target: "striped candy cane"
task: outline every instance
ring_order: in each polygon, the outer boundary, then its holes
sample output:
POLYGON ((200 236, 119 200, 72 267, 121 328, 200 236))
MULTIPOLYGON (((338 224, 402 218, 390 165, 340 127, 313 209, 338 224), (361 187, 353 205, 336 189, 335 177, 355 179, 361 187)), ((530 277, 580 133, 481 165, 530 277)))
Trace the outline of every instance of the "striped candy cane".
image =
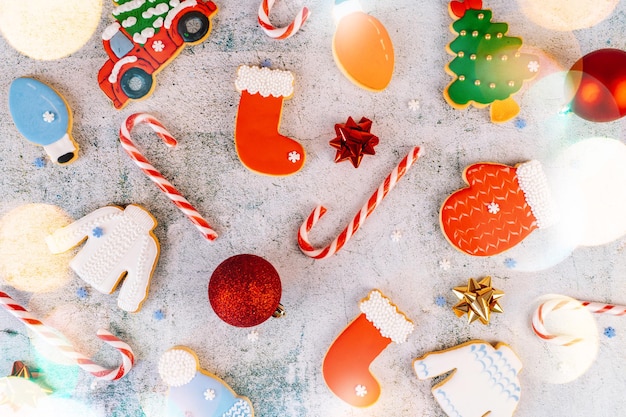
POLYGON ((209 224, 200 214, 164 176, 141 154, 130 138, 130 132, 135 125, 142 123, 149 125, 163 141, 169 147, 174 147, 178 144, 176 140, 158 120, 149 114, 141 113, 137 113, 128 117, 122 125, 120 129, 120 140, 123 148, 135 163, 166 195, 191 221, 207 240, 213 241, 218 237, 217 233, 213 230, 209 224))
POLYGON ((617 316, 621 316, 626 315, 626 306, 621 306, 594 302, 586 301, 580 301, 566 297, 560 296, 549 300, 541 304, 535 311, 532 318, 532 328, 536 335, 547 342, 563 346, 570 346, 580 342, 584 339, 571 335, 557 334, 553 334, 548 331, 545 326, 545 319, 549 313, 558 310, 577 310, 583 308, 595 314, 607 314, 617 316))
POLYGON ((303 7, 293 20, 292 23, 285 27, 281 28, 277 28, 272 25, 269 19, 269 13, 275 2, 275 0, 263 0, 259 7, 258 16, 258 22, 265 33, 270 37, 274 39, 285 39, 290 37, 298 31, 307 19, 309 15, 309 10, 305 7, 303 7))
POLYGON ((31 330, 49 343, 54 346, 65 356, 75 361, 78 366, 100 379, 109 380, 118 380, 127 374, 134 365, 134 354, 130 346, 116 337, 106 330, 102 329, 98 330, 97 335, 101 340, 115 348, 122 355, 122 363, 119 367, 112 369, 105 368, 96 364, 87 357, 74 349, 66 338, 53 328, 46 325, 36 318, 26 309, 18 304, 7 294, 0 291, 0 305, 10 313, 17 318, 31 330))
POLYGON ((298 233, 298 243, 300 248, 304 254, 315 259, 323 259, 331 256, 338 252, 359 228, 398 181, 421 155, 421 151, 419 147, 414 147, 401 161, 386 178, 348 225, 331 244, 321 249, 317 249, 312 246, 309 241, 308 234, 312 228, 326 212, 326 208, 319 204, 311 213, 307 219, 301 226, 298 233))

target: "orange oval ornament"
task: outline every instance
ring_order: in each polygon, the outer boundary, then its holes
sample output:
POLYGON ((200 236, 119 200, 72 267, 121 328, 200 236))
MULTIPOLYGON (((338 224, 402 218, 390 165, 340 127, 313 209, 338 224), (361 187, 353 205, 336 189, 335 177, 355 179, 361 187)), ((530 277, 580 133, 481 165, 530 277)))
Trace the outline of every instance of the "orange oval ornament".
POLYGON ((394 67, 394 54, 392 42, 387 31, 379 20, 361 11, 356 11, 343 17, 339 22, 333 38, 333 53, 335 61, 340 69, 352 82, 361 87, 373 91, 381 91, 385 89, 391 80, 394 67))

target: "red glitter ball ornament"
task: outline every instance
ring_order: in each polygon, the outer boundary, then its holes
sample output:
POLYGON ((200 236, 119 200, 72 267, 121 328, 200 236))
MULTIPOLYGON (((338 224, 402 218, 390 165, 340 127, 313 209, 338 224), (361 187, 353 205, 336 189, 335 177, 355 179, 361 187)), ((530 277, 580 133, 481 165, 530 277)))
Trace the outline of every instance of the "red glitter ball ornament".
POLYGON ((572 100, 569 108, 580 117, 593 122, 607 122, 616 120, 626 115, 626 51, 615 49, 601 49, 592 52, 582 57, 575 63, 567 74, 566 89, 572 100))
POLYGON ((282 315, 282 308, 280 301, 282 290, 280 278, 278 273, 271 263, 259 256, 248 254, 241 254, 229 258, 222 262, 214 271, 209 282, 208 293, 210 304, 217 315, 228 324, 239 327, 248 327, 255 326, 265 321, 270 317, 282 315))

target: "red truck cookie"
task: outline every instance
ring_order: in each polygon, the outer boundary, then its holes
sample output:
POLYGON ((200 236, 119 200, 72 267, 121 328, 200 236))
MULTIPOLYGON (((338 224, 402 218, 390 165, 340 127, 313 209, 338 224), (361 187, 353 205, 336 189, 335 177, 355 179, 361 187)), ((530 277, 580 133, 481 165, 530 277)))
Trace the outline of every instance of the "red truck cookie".
POLYGON ((99 71, 98 80, 100 87, 111 100, 117 109, 124 107, 130 99, 141 99, 151 94, 154 87, 154 76, 182 51, 183 47, 200 43, 208 37, 211 29, 211 19, 219 9, 212 1, 200 0, 172 0, 167 3, 141 3, 135 6, 132 2, 117 0, 118 7, 112 12, 117 21, 106 28, 102 35, 104 48, 110 58, 99 71))

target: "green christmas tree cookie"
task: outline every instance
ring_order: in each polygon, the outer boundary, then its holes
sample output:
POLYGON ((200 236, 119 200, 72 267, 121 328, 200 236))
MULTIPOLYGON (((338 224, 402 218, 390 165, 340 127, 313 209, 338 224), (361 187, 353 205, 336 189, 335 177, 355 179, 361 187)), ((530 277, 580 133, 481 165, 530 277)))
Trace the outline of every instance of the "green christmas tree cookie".
POLYGON ((491 23, 492 11, 483 9, 481 0, 467 0, 463 2, 455 1, 450 2, 450 13, 456 20, 450 29, 459 36, 447 46, 448 52, 456 57, 446 67, 446 71, 454 78, 444 91, 445 100, 454 108, 463 109, 471 104, 481 109, 491 104, 490 113, 492 122, 504 122, 516 116, 519 111, 519 106, 511 96, 520 90, 524 81, 533 78, 539 70, 539 62, 536 56, 519 52, 522 42, 521 38, 506 36, 509 26, 505 23, 491 23))

